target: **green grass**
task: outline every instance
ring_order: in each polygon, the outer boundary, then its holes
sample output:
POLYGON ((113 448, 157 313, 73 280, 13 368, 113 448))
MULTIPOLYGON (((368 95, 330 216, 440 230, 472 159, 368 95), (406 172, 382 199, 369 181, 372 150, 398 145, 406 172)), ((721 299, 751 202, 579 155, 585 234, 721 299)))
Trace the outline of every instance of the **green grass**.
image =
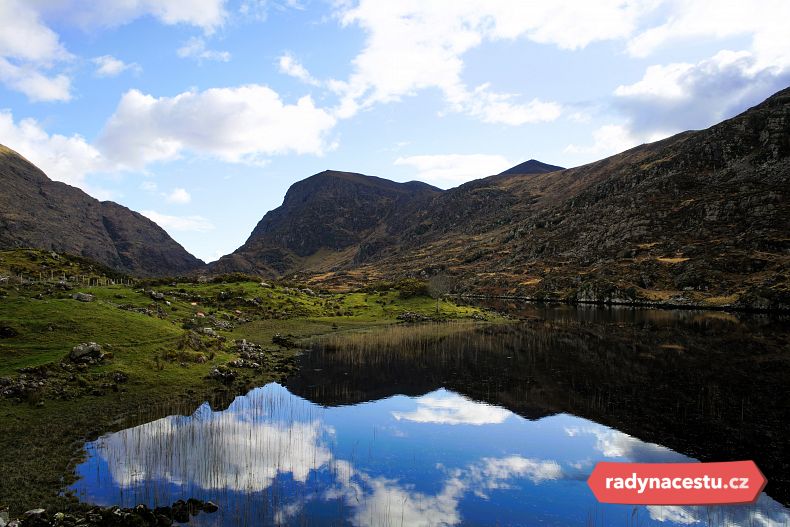
MULTIPOLYGON (((0 285, 0 326, 13 328, 18 335, 0 339, 0 377, 19 379, 19 369, 45 365, 50 376, 67 388, 53 397, 46 387, 33 397, 17 400, 0 397, 0 468, 0 508, 10 505, 12 516, 41 505, 59 509, 69 506, 71 498, 58 494, 73 480, 73 468, 81 459, 83 441, 133 424, 128 419, 139 414, 139 408, 155 408, 153 419, 208 400, 229 402, 234 395, 273 380, 281 380, 292 370, 295 351, 272 345, 272 337, 279 332, 306 341, 319 335, 352 333, 395 324, 398 315, 407 311, 435 317, 436 300, 422 296, 406 298, 398 290, 315 295, 298 288, 273 283, 268 288, 255 281, 228 283, 198 283, 184 282, 146 287, 139 285, 90 286, 71 282, 66 287, 48 279, 52 276, 89 276, 104 283, 108 278, 127 279, 82 259, 29 250, 0 251, 0 276, 10 277, 0 285), (267 350, 269 360, 262 371, 239 370, 239 379, 230 387, 205 378, 211 370, 237 357, 230 348, 233 340, 243 338, 259 343, 267 350), (79 372, 66 371, 59 367, 75 344, 96 341, 112 354, 112 358, 79 372), (186 327, 214 327, 226 341, 204 337, 208 349, 198 352, 179 350, 179 343, 187 332, 186 327), (120 371, 129 379, 106 389, 107 378, 120 371), (95 295, 94 302, 80 302, 70 297, 78 291, 95 295), (153 300, 150 290, 165 294, 165 300, 153 300), (231 323, 231 329, 219 329, 213 321, 231 323), (205 363, 190 362, 197 355, 204 355, 205 363), (135 311, 148 309, 152 316, 135 311)), ((439 319, 462 319, 481 314, 481 310, 442 300, 439 319)))

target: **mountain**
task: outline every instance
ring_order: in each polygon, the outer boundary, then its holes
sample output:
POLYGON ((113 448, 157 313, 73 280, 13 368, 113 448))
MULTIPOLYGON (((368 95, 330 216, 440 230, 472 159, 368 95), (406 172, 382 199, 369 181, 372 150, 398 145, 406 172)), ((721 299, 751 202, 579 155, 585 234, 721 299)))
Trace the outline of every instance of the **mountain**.
POLYGON ((190 254, 155 223, 140 214, 111 201, 100 202, 78 189, 49 179, 44 173, 23 157, 12 150, 0 145, 0 175, 3 187, 0 196, 0 248, 28 247, 69 253, 89 258, 118 270, 140 276, 171 275, 189 272, 202 267, 204 263, 190 254))
POLYGON ((243 261, 246 270, 274 274, 298 273, 326 286, 431 274, 443 269, 456 277, 459 291, 567 300, 790 308, 790 195, 790 89, 785 89, 740 115, 704 130, 686 132, 579 167, 564 170, 532 160, 506 171, 444 192, 428 187, 408 187, 378 179, 369 179, 376 192, 361 192, 363 176, 328 171, 293 185, 282 207, 266 215, 242 248, 223 260, 231 267, 243 261))
POLYGON ((378 243, 395 242, 387 236, 387 228, 393 221, 394 216, 428 202, 442 190, 420 182, 397 183, 385 179, 349 172, 325 171, 293 184, 287 192, 282 205, 266 214, 252 232, 245 244, 233 253, 212 264, 212 271, 239 271, 278 275, 309 268, 318 270, 345 263, 364 261, 376 249, 365 241, 374 236, 378 243))
POLYGON ((521 174, 530 174, 547 173, 565 169, 563 167, 547 164, 534 159, 531 159, 527 161, 501 172, 498 176, 514 175, 521 174))

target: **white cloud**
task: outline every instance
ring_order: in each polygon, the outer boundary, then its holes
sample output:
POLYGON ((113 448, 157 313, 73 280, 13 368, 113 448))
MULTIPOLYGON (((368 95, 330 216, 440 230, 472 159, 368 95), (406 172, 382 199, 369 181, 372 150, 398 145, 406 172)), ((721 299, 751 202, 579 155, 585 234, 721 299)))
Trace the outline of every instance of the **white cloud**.
POLYGON ((574 155, 589 160, 594 160, 616 154, 643 143, 638 137, 634 136, 627 126, 620 124, 606 124, 593 131, 593 143, 589 145, 582 145, 570 144, 564 150, 565 153, 574 155))
POLYGON ((170 203, 185 204, 191 202, 191 196, 185 189, 181 188, 175 188, 170 193, 166 195, 166 201, 170 203))
POLYGON ((752 2, 698 0, 664 1, 669 13, 661 23, 638 33, 628 43, 628 50, 633 56, 646 57, 662 47, 674 43, 688 41, 695 39, 721 39, 740 36, 752 37, 751 48, 757 59, 756 64, 758 68, 773 67, 784 67, 790 65, 790 42, 787 38, 787 21, 790 17, 790 4, 783 0, 760 0, 752 2))
POLYGON ((596 440, 594 448, 604 456, 610 458, 623 458, 628 461, 633 462, 686 462, 690 459, 661 445, 645 442, 621 432, 601 426, 590 426, 582 428, 568 428, 564 431, 570 437, 577 437, 581 435, 592 435, 596 440))
POLYGON ((211 33, 223 24, 227 15, 224 7, 227 0, 192 0, 188 2, 181 0, 105 0, 101 2, 87 2, 80 0, 28 0, 29 4, 33 7, 45 18, 76 25, 84 30, 115 27, 129 23, 138 18, 149 15, 167 25, 184 24, 201 28, 207 33, 211 33))
MULTIPOLYGON (((0 81, 10 89, 23 93, 32 101, 67 101, 71 99, 71 79, 68 74, 48 71, 74 58, 61 43, 58 35, 47 25, 47 21, 75 25, 86 31, 122 25, 149 14, 166 25, 185 24, 202 28, 207 35, 224 23, 226 13, 224 8, 225 0, 197 0, 186 2, 179 0, 108 0, 100 2, 86 2, 79 0, 4 0, 0 5, 0 81)), ((128 68, 140 68, 135 65, 127 65, 109 56, 95 58, 98 76, 113 76, 128 68)), ((217 52, 204 51, 210 58, 217 52)))
POLYGON ((504 157, 499 155, 475 154, 446 154, 444 155, 423 155, 400 157, 395 160, 395 165, 406 166, 411 166, 417 169, 418 173, 415 178, 439 186, 455 186, 479 178, 499 173, 514 165, 504 157))
POLYGON ((504 409, 486 404, 476 402, 455 393, 440 391, 417 398, 416 402, 419 408, 412 412, 393 411, 392 414, 395 419, 423 423, 458 425, 459 424, 473 425, 496 424, 503 423, 512 413, 504 409))
POLYGON ((264 21, 268 18, 268 13, 271 8, 281 11, 288 9, 304 10, 305 9, 300 0, 283 0, 279 1, 267 0, 243 0, 239 6, 238 11, 241 15, 248 19, 254 20, 259 22, 264 21))
POLYGON ((641 15, 653 7, 644 3, 613 0, 591 3, 564 1, 538 3, 530 2, 460 0, 443 2, 406 1, 382 3, 371 0, 364 0, 354 5, 342 3, 339 18, 344 25, 356 24, 367 32, 365 48, 353 61, 354 70, 347 82, 333 82, 333 89, 344 96, 338 111, 340 116, 350 116, 360 109, 379 103, 394 101, 428 88, 438 88, 445 96, 451 108, 489 122, 517 125, 556 119, 561 110, 559 104, 538 100, 520 104, 514 96, 494 92, 486 85, 471 89, 462 81, 463 55, 484 42, 522 38, 567 49, 580 49, 595 41, 624 38, 632 34, 641 15))
POLYGON ((13 64, 4 58, 0 56, 0 80, 11 89, 25 94, 31 102, 50 101, 67 101, 71 99, 70 87, 72 81, 66 76, 61 74, 50 77, 40 71, 35 66, 28 64, 19 66, 13 64))
POLYGON ((10 57, 41 64, 50 64, 55 60, 69 59, 69 54, 60 42, 58 35, 43 23, 38 14, 27 1, 11 0, 4 0, 0 5, 0 56, 10 57))
POLYGON ((163 228, 168 231, 187 232, 206 232, 214 229, 214 225, 207 219, 199 215, 187 216, 174 216, 162 214, 152 210, 144 210, 139 212, 153 221, 163 228))
POLYGON ((200 37, 192 37, 181 47, 177 51, 177 55, 182 58, 192 58, 200 60, 208 60, 224 62, 228 62, 231 57, 230 53, 226 51, 211 50, 206 48, 205 39, 200 37))
POLYGON ((308 70, 290 54, 286 53, 279 57, 278 62, 280 72, 298 79, 307 84, 318 86, 321 82, 311 76, 308 70))
POLYGON ((150 192, 154 192, 158 189, 158 185, 155 182, 151 181, 143 181, 140 185, 140 189, 150 192))
POLYGON ((710 58, 696 63, 677 63, 649 66, 641 80, 632 84, 617 86, 615 105, 628 115, 630 128, 643 134, 650 133, 664 137, 683 130, 706 127, 732 116, 790 84, 790 69, 780 70, 774 67, 762 67, 759 60, 752 52, 723 50, 710 58))
POLYGON ((136 72, 141 72, 141 67, 135 63, 128 64, 110 55, 104 55, 93 58, 92 61, 97 67, 95 74, 100 77, 114 77, 128 70, 136 72))
POLYGON ((210 89, 202 92, 190 91, 171 97, 156 98, 133 89, 123 95, 115 112, 106 124, 99 140, 100 149, 110 158, 128 167, 141 168, 150 162, 177 159, 184 150, 208 154, 228 162, 259 163, 267 156, 290 153, 319 155, 334 146, 327 142, 326 135, 335 126, 335 118, 322 109, 316 107, 309 96, 302 97, 294 104, 285 104, 274 90, 262 85, 246 85, 238 87, 210 89))
POLYGON ((473 90, 471 94, 462 91, 458 99, 448 98, 457 111, 467 113, 488 123, 505 124, 515 126, 529 123, 550 122, 555 120, 562 114, 562 106, 554 102, 545 102, 536 98, 526 103, 514 103, 515 95, 509 94, 494 93, 489 90, 489 84, 483 84, 473 90))
POLYGON ((51 75, 45 72, 56 63, 69 60, 71 56, 60 42, 58 35, 44 24, 35 10, 31 9, 29 4, 15 0, 0 1, 0 81, 10 89, 23 93, 32 101, 66 101, 71 98, 69 77, 61 74, 51 75))
POLYGON ((99 151, 79 135, 65 136, 57 134, 49 134, 33 119, 24 119, 15 124, 13 116, 9 111, 0 111, 0 137, 5 145, 21 154, 38 167, 51 179, 79 187, 91 193, 96 193, 98 189, 91 189, 85 181, 87 174, 112 170, 114 167, 104 159, 99 151))

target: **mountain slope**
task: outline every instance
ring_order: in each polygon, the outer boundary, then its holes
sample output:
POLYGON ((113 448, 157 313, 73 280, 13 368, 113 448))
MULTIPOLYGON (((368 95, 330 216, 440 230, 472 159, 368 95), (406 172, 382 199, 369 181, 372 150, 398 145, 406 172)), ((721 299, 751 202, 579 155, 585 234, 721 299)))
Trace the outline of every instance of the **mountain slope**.
POLYGON ((382 243, 387 239, 386 230, 394 215, 414 207, 416 203, 425 203, 443 191, 421 182, 398 183, 375 177, 345 172, 325 171, 298 182, 290 187, 281 206, 267 213, 257 225, 244 245, 232 254, 224 257, 212 265, 214 272, 243 271, 277 275, 309 268, 319 270, 343 263, 359 262, 371 256, 377 249, 364 241, 378 234, 384 235, 375 239, 382 243))
POLYGON ((341 286, 368 280, 429 275, 443 269, 457 277, 458 291, 584 301, 790 308, 790 175, 790 88, 737 116, 705 130, 686 132, 576 168, 565 169, 531 160, 499 174, 444 191, 427 187, 412 187, 354 174, 325 172, 292 186, 281 208, 267 214, 241 249, 220 261, 225 267, 275 274, 300 273, 325 286, 341 286))
POLYGON ((790 308, 790 227, 790 89, 786 89, 746 112, 706 130, 682 133, 655 143, 643 145, 597 162, 571 169, 493 181, 488 192, 496 198, 447 222, 453 208, 425 215, 433 225, 442 224, 450 228, 427 228, 413 253, 380 261, 366 272, 389 276, 406 272, 428 274, 442 267, 457 275, 463 289, 490 293, 581 300, 722 305, 790 308))
POLYGON ((156 224, 140 214, 110 201, 100 202, 76 188, 51 180, 40 170, 13 150, 0 145, 0 174, 4 191, 0 195, 0 248, 28 247, 65 252, 90 258, 118 270, 141 276, 166 275, 182 273, 198 269, 205 264, 189 253, 156 224))

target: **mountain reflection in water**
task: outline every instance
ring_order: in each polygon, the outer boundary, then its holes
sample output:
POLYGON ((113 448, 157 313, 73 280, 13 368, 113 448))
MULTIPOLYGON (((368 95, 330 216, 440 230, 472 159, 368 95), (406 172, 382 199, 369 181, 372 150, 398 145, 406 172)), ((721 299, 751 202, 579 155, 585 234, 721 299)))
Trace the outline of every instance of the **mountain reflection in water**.
POLYGON ((214 500, 220 507, 218 514, 194 517, 196 525, 342 524, 361 525, 690 525, 790 525, 790 511, 764 493, 754 505, 722 507, 635 507, 598 504, 584 481, 599 460, 650 462, 757 458, 772 488, 784 489, 770 473, 787 462, 780 453, 787 441, 784 428, 773 428, 769 419, 755 431, 748 427, 772 412, 777 423, 786 418, 786 402, 770 392, 787 372, 783 350, 773 347, 781 337, 769 319, 745 322, 718 317, 663 321, 559 320, 543 315, 539 319, 512 326, 474 327, 462 324, 389 329, 372 335, 325 338, 303 357, 302 371, 284 387, 272 383, 235 399, 227 409, 214 411, 206 403, 190 416, 173 415, 103 437, 87 445, 88 459, 77 468, 81 479, 72 487, 83 501, 101 504, 161 504, 188 497, 214 500), (738 399, 748 388, 722 389, 756 372, 749 364, 763 362, 762 389, 738 399), (774 438, 765 448, 740 443, 745 438, 774 438))

